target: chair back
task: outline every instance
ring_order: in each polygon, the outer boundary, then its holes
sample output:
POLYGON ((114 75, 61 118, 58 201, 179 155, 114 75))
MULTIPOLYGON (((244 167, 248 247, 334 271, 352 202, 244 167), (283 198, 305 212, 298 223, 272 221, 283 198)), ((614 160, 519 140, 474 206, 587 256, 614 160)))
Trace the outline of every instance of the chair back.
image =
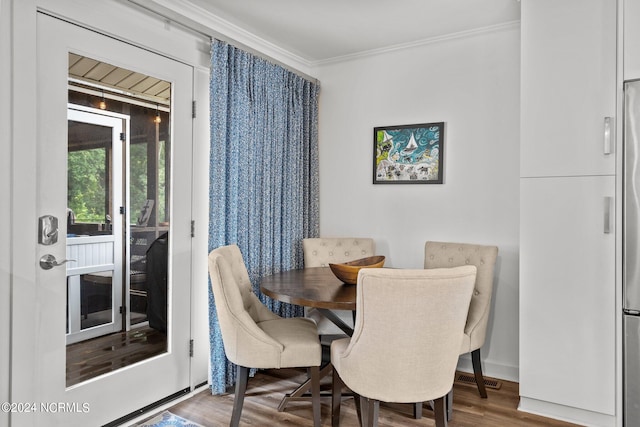
POLYGON ((493 287, 494 269, 498 253, 498 247, 462 243, 438 242, 427 241, 425 245, 424 269, 441 268, 448 268, 467 265, 474 265, 477 269, 476 281, 465 326, 465 333, 469 338, 461 350, 462 354, 478 349, 484 344, 489 316, 493 287))
POLYGON ((476 274, 474 265, 448 269, 420 270, 386 269, 364 269, 360 271, 357 286, 357 304, 354 334, 339 360, 334 360, 332 346, 332 362, 346 384, 355 392, 369 398, 387 402, 409 403, 432 400, 444 396, 452 387, 466 318, 476 274))
POLYGON ((328 267, 330 263, 342 263, 359 259, 375 255, 375 244, 373 238, 307 238, 303 240, 304 267, 328 267))
POLYGON ((235 245, 229 245, 212 250, 209 255, 208 262, 211 283, 217 315, 226 355, 229 360, 237 365, 260 368, 265 367, 276 367, 282 350, 282 345, 269 336, 257 325, 261 322, 281 318, 267 309, 253 292, 247 271, 239 248, 235 245))

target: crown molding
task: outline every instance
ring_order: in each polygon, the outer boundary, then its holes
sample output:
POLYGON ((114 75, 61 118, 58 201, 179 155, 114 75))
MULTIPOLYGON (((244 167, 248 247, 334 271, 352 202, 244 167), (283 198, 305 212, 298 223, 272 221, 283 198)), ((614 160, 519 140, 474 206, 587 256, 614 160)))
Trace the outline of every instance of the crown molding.
POLYGON ((304 74, 308 79, 316 80, 310 76, 312 69, 312 62, 259 37, 252 33, 222 18, 199 6, 184 0, 126 0, 161 16, 170 21, 175 22, 209 37, 230 43, 235 46, 267 58, 287 67, 300 74, 304 74))
POLYGON ((327 65, 389 53, 426 45, 444 42, 452 40, 474 37, 485 34, 516 29, 520 27, 520 21, 518 20, 495 25, 438 36, 428 38, 406 43, 399 44, 382 48, 359 52, 354 54, 350 54, 313 62, 311 64, 314 68, 327 65))
POLYGON ((278 46, 216 15, 205 9, 186 0, 126 0, 161 16, 211 38, 221 40, 277 63, 297 73, 310 80, 316 80, 313 74, 317 67, 369 57, 431 44, 477 36, 485 34, 516 29, 520 27, 520 20, 500 24, 452 33, 386 47, 339 56, 317 61, 311 61, 278 46))

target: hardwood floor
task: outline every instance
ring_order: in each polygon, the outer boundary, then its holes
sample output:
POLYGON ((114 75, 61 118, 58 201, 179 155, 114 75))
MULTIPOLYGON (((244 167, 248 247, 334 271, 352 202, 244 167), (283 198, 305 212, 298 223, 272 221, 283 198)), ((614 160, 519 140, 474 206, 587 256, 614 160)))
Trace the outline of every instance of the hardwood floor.
MULTIPOLYGON (((453 417, 448 426, 453 427, 505 427, 509 426, 532 427, 567 427, 576 425, 518 411, 518 383, 503 381, 500 390, 488 389, 488 399, 481 399, 474 385, 455 383, 454 388, 454 408, 453 417)), ((302 371, 289 369, 261 371, 249 380, 240 426, 312 426, 310 403, 302 402, 292 404, 283 412, 278 412, 277 407, 285 393, 290 392, 306 377, 302 371)), ((233 393, 213 397, 208 389, 168 409, 175 414, 207 427, 220 427, 229 425, 233 403, 233 393)), ((408 407, 406 413, 388 407, 380 406, 379 427, 416 426, 435 426, 432 411, 425 405, 422 419, 415 420, 410 416, 408 407)), ((346 427, 354 427, 358 425, 357 416, 352 398, 344 397, 342 404, 340 425, 346 427)), ((330 398, 322 398, 322 426, 331 426, 330 398)), ((323 380, 324 387, 331 383, 328 378, 323 380)))
POLYGON ((126 332, 120 332, 88 340, 67 346, 66 383, 68 387, 98 376, 138 362, 166 351, 166 334, 146 326, 126 332))

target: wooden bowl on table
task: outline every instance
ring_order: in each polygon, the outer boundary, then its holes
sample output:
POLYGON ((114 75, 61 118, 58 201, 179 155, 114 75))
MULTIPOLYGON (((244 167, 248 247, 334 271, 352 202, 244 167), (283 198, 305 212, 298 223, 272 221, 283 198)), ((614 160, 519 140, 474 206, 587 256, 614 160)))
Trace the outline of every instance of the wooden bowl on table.
POLYGON ((356 284, 359 270, 363 268, 379 268, 383 267, 385 260, 385 256, 372 256, 344 263, 334 264, 329 262, 329 266, 336 277, 347 284, 356 284))

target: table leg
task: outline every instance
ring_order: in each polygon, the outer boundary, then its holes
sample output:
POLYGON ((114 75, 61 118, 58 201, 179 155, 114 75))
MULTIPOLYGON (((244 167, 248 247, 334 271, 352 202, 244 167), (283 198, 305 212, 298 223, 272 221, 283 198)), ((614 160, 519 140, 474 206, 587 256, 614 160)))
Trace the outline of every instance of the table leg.
MULTIPOLYGON (((288 403, 292 401, 309 400, 310 397, 309 392, 311 385, 311 380, 307 379, 291 393, 285 395, 278 407, 278 411, 281 412, 287 407, 288 403)), ((328 309, 318 308, 317 310, 325 317, 328 319, 349 336, 353 336, 353 329, 332 311, 328 309)), ((332 367, 331 363, 326 363, 328 364, 320 369, 320 379, 332 373, 332 367)), ((330 394, 321 394, 321 397, 327 397, 332 395, 330 394)), ((353 312, 354 323, 355 325, 355 310, 353 312)))
POLYGON ((353 336, 353 328, 343 322, 343 320, 332 311, 328 309, 318 308, 317 310, 324 316, 328 319, 349 336, 353 336))
MULTIPOLYGON (((309 378, 305 381, 292 392, 285 395, 278 407, 278 411, 281 412, 285 409, 289 402, 294 401, 305 400, 309 400, 310 395, 306 395, 309 391, 311 387, 311 379, 309 378)), ((319 378, 322 378, 328 375, 332 372, 332 366, 330 363, 325 366, 321 368, 319 374, 319 378)), ((331 397, 330 393, 325 395, 321 394, 321 397, 331 397)))

